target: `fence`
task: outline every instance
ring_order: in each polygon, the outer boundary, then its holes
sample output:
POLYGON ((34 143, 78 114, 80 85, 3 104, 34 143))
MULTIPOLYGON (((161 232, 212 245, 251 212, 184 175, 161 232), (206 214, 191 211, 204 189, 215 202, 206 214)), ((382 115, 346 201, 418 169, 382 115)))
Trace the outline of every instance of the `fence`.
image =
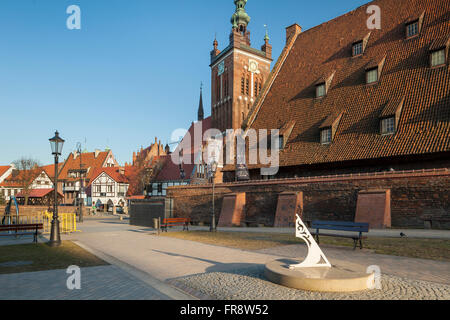
MULTIPOLYGON (((42 223, 44 228, 43 230, 43 234, 50 234, 51 230, 51 223, 53 219, 53 214, 49 212, 45 211, 34 215, 20 215, 18 216, 13 214, 8 216, 2 216, 0 220, 1 224, 11 225, 16 224, 29 224, 42 223)), ((60 224, 60 233, 64 233, 69 234, 73 232, 81 232, 81 230, 77 230, 76 219, 76 213, 58 213, 59 220, 60 224)))

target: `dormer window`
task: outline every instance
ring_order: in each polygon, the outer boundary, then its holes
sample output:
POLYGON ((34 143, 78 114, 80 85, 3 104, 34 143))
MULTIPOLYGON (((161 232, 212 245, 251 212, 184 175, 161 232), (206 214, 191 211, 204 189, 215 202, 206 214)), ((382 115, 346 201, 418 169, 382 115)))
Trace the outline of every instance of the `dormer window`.
POLYGON ((328 144, 332 143, 333 140, 339 126, 340 121, 343 115, 343 112, 335 112, 333 113, 327 117, 320 127, 320 140, 321 144, 328 144))
POLYGON ((321 144, 330 144, 332 141, 332 130, 330 126, 329 128, 325 128, 321 130, 321 144))
POLYGON ((450 37, 449 35, 445 35, 437 38, 433 41, 429 48, 430 58, 430 63, 431 67, 438 67, 446 65, 448 55, 448 51, 450 46, 450 37))
POLYGON ((390 117, 381 120, 381 134, 384 135, 394 134, 395 132, 395 117, 390 117))
POLYGON ((410 38, 415 36, 419 34, 419 20, 417 20, 415 21, 410 23, 406 25, 406 34, 407 38, 410 38))
POLYGON ((445 65, 446 61, 445 53, 445 49, 441 49, 433 52, 431 52, 431 67, 435 67, 445 65))
POLYGON ((369 84, 374 83, 378 81, 378 68, 374 68, 366 71, 366 83, 369 84))
POLYGON ((330 87, 335 74, 335 70, 333 72, 329 74, 325 74, 317 80, 315 84, 316 90, 316 98, 320 98, 326 95, 330 87))
POLYGON ((365 35, 365 36, 360 38, 356 38, 352 45, 352 55, 353 57, 363 55, 368 44, 369 39, 371 34, 371 32, 370 32, 365 35))
POLYGON ((423 13, 419 16, 413 16, 408 19, 405 23, 405 27, 406 39, 412 38, 418 36, 421 32, 425 12, 421 12, 423 13))
POLYGON ((395 134, 400 120, 405 98, 400 96, 401 97, 395 97, 388 101, 384 107, 379 117, 380 121, 380 131, 381 135, 386 135, 395 134))
POLYGON ((319 98, 325 96, 326 90, 325 83, 323 83, 316 86, 316 98, 319 98))
POLYGON ((363 41, 361 41, 354 44, 353 43, 352 50, 352 55, 355 56, 361 55, 363 52, 363 41))

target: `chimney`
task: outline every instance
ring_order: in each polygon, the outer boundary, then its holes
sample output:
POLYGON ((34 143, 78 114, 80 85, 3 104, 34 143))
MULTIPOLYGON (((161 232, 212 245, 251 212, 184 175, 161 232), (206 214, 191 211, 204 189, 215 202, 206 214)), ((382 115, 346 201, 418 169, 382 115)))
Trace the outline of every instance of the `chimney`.
POLYGON ((292 37, 302 32, 302 28, 296 23, 286 28, 286 45, 292 37))
POLYGON ((94 157, 97 158, 98 156, 101 151, 98 149, 97 150, 96 148, 94 157))
POLYGON ((78 152, 76 150, 75 152, 74 150, 73 155, 74 160, 76 160, 78 156, 78 152))
POLYGON ((125 170, 124 167, 119 167, 118 172, 120 173, 118 174, 124 175, 125 174, 125 170))

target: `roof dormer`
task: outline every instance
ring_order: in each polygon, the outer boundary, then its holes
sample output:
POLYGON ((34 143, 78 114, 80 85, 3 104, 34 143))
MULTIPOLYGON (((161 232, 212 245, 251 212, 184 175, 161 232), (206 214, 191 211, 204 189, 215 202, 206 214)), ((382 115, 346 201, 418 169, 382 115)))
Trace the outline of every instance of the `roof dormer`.
POLYGON ((341 119, 343 115, 343 111, 338 113, 334 113, 328 116, 324 122, 323 122, 319 128, 320 130, 320 140, 321 144, 329 144, 333 141, 341 119))
POLYGON ((445 66, 447 62, 448 58, 448 54, 450 42, 450 36, 446 36, 440 37, 434 40, 430 46, 429 48, 430 58, 430 65, 433 69, 433 67, 438 67, 445 66))
POLYGON ((423 20, 425 12, 421 12, 423 13, 419 16, 414 16, 409 18, 405 23, 405 33, 406 39, 414 38, 415 37, 420 35, 423 23, 423 20))
POLYGON ((379 116, 380 124, 380 134, 385 135, 394 134, 397 130, 404 103, 405 97, 401 95, 401 97, 394 98, 388 101, 379 116))
POLYGON ((373 84, 378 82, 381 76, 384 65, 386 59, 386 55, 385 54, 382 58, 378 58, 374 59, 367 65, 365 69, 366 73, 366 84, 373 84))
POLYGON ((331 83, 335 74, 335 72, 334 70, 331 74, 325 75, 321 77, 317 80, 315 84, 316 92, 316 98, 320 98, 326 95, 331 85, 331 83))
POLYGON ((371 32, 369 32, 364 38, 355 40, 352 44, 352 56, 354 57, 363 55, 366 49, 368 43, 369 37, 370 39, 371 32))

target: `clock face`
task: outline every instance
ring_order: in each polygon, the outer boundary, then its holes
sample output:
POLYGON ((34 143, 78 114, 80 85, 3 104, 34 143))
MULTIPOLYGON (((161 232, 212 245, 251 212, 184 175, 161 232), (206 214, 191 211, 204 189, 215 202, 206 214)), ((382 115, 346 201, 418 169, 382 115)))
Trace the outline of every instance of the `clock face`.
POLYGON ((249 71, 254 73, 255 72, 258 70, 258 63, 256 61, 252 60, 250 60, 249 63, 249 71))
POLYGON ((219 76, 224 73, 225 66, 224 65, 224 61, 222 61, 218 66, 218 76, 219 76))

